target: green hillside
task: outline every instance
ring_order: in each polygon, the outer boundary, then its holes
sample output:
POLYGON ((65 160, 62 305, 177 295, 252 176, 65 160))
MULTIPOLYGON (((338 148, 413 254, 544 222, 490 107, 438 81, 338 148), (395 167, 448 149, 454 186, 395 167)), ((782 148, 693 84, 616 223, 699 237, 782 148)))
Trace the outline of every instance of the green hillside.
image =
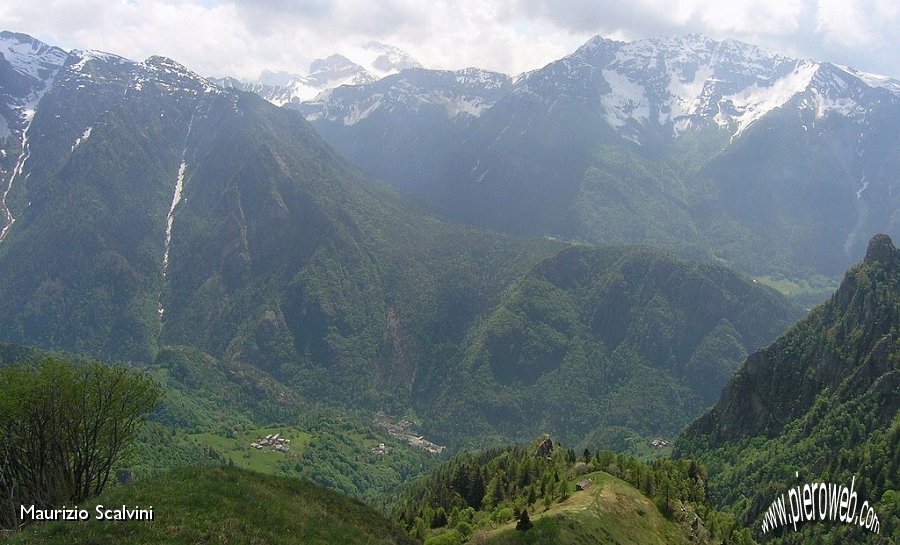
POLYGON ((777 496, 796 484, 819 482, 850 483, 854 479, 857 494, 875 508, 881 524, 878 535, 849 524, 808 523, 800 526, 797 534, 788 531, 775 537, 778 543, 893 543, 900 537, 900 358, 900 253, 885 234, 872 238, 865 260, 850 270, 836 293, 769 347, 749 357, 726 388, 715 406, 685 430, 677 444, 678 453, 701 460, 708 466, 713 503, 737 512, 747 526, 759 530, 764 513, 777 496))
POLYGON ((476 531, 469 543, 491 545, 514 545, 528 543, 542 543, 564 545, 615 544, 651 545, 701 543, 709 543, 704 539, 692 541, 686 527, 664 517, 653 502, 632 486, 606 473, 596 472, 579 477, 593 481, 587 490, 573 492, 569 498, 529 517, 535 526, 527 534, 516 530, 516 520, 476 531))
MULTIPOLYGON (((197 350, 185 347, 164 348, 155 364, 141 368, 160 385, 160 399, 148 422, 143 426, 133 446, 115 466, 127 471, 137 480, 147 479, 172 468, 189 467, 217 467, 225 463, 262 473, 311 480, 343 494, 375 504, 384 504, 389 496, 404 483, 438 464, 443 456, 426 452, 390 435, 384 427, 376 424, 368 413, 298 402, 297 397, 262 371, 251 366, 219 362, 197 350), (292 441, 288 452, 277 452, 271 448, 257 449, 250 444, 275 432, 292 441), (387 445, 384 455, 372 451, 381 443, 387 445)), ((96 361, 88 357, 0 343, 0 366, 16 363, 36 364, 49 356, 80 365, 96 361)))
POLYGON ((265 475, 235 468, 223 467, 212 469, 191 468, 172 471, 153 479, 113 488, 95 500, 79 507, 90 510, 92 519, 84 522, 56 521, 33 525, 6 540, 10 545, 29 544, 54 545, 127 545, 148 544, 195 545, 199 543, 264 544, 343 544, 379 545, 416 543, 405 532, 366 505, 308 482, 265 475), (153 521, 94 521, 96 505, 153 508, 153 521))
POLYGON ((393 509, 414 536, 424 539, 426 544, 543 543, 552 544, 609 543, 752 543, 749 532, 736 524, 733 516, 715 511, 706 502, 706 471, 695 462, 662 460, 646 463, 625 455, 604 451, 594 454, 586 450, 579 456, 544 435, 527 447, 517 446, 459 455, 411 484, 398 496, 393 509), (526 515, 533 528, 527 530, 526 515))

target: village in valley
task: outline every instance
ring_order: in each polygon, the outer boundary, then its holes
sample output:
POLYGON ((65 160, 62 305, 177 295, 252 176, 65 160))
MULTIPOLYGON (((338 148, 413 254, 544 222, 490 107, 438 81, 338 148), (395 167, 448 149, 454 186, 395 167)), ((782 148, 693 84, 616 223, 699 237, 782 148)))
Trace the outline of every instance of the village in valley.
MULTIPOLYGON (((385 428, 392 437, 405 442, 414 447, 419 448, 433 454, 441 454, 447 447, 441 446, 426 439, 412 430, 413 423, 409 419, 404 419, 397 423, 392 422, 384 413, 380 412, 375 416, 375 423, 379 426, 385 428)), ((390 450, 381 443, 378 447, 372 449, 373 454, 381 455, 382 456, 390 450)))
POLYGON ((271 447, 271 450, 279 452, 288 452, 290 449, 290 444, 291 440, 283 438, 279 433, 274 434, 270 434, 251 443, 250 446, 258 450, 262 450, 267 447, 271 447))

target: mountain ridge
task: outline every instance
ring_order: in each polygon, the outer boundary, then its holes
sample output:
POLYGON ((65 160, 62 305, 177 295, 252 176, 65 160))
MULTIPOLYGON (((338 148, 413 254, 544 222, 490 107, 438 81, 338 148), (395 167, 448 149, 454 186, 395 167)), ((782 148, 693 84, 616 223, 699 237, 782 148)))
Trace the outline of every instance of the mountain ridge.
POLYGON ((900 92, 896 81, 823 62, 795 59, 732 40, 719 41, 692 35, 623 43, 596 37, 566 57, 511 79, 504 86, 453 86, 436 71, 403 72, 371 84, 337 88, 315 100, 288 106, 300 110, 329 143, 370 174, 431 203, 451 219, 518 236, 551 236, 572 241, 649 244, 668 248, 690 258, 725 263, 755 277, 784 277, 799 281, 837 276, 864 253, 866 240, 879 231, 900 237, 900 219, 895 214, 900 184, 893 165, 900 164, 900 92), (462 117, 451 108, 436 109, 434 96, 448 103, 478 103, 478 110, 462 117))
MULTIPOLYGON (((859 491, 884 519, 883 540, 897 539, 900 529, 896 500, 898 459, 896 455, 900 424, 900 252, 884 234, 871 238, 865 260, 849 270, 833 298, 817 307, 769 346, 749 356, 722 392, 716 404, 684 430, 676 442, 676 454, 696 458, 708 465, 713 502, 738 513, 746 524, 757 526, 774 495, 795 479, 797 472, 805 482, 854 480, 859 491)), ((805 539, 823 543, 845 543, 851 540, 881 544, 880 538, 851 525, 826 526, 805 524, 801 531, 805 539)))

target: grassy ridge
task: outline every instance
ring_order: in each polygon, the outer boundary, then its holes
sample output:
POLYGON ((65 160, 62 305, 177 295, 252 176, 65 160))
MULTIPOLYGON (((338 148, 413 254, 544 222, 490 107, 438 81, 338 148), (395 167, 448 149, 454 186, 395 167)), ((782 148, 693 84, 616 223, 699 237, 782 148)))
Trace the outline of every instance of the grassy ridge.
POLYGON ((413 536, 424 540, 425 545, 451 545, 501 543, 579 544, 584 543, 726 543, 732 545, 749 545, 753 543, 749 530, 737 524, 733 515, 716 511, 707 503, 706 472, 702 466, 690 460, 659 460, 646 464, 630 456, 604 451, 592 455, 587 449, 580 457, 543 435, 529 447, 518 446, 475 453, 463 453, 406 487, 392 510, 413 536), (575 485, 586 479, 591 480, 586 488, 575 485), (533 525, 529 530, 525 512, 533 525))
POLYGON ((497 527, 477 532, 469 542, 495 545, 514 545, 524 543, 552 543, 561 545, 614 544, 685 544, 690 542, 683 528, 677 523, 666 519, 659 511, 654 503, 629 484, 604 472, 595 472, 582 477, 591 479, 593 484, 587 490, 574 492, 568 499, 532 516, 534 528, 525 534, 515 529, 516 522, 512 521, 497 527))
POLYGON ((83 522, 57 521, 34 525, 8 539, 9 544, 123 545, 153 543, 193 545, 201 543, 260 544, 355 544, 378 545, 415 543, 405 532, 363 503, 342 496, 309 482, 263 475, 232 467, 211 469, 180 469, 165 474, 156 479, 140 481, 132 485, 112 489, 84 507, 94 516, 93 505, 154 507, 154 520, 120 522, 91 520, 83 522))

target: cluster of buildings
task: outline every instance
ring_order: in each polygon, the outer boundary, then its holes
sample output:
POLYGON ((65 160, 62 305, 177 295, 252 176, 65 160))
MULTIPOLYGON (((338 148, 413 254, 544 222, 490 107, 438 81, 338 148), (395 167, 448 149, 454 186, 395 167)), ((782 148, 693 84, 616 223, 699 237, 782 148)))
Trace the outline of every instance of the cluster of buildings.
POLYGON ((286 439, 280 436, 280 434, 270 434, 263 438, 259 439, 249 445, 257 450, 261 450, 267 447, 271 447, 273 451, 283 452, 287 452, 290 450, 289 445, 291 441, 290 439, 286 439))
POLYGON ((383 413, 379 413, 376 417, 376 423, 386 429, 390 435, 397 439, 405 442, 414 447, 419 448, 433 454, 440 454, 447 448, 434 443, 415 433, 411 430, 412 422, 406 419, 396 423, 391 422, 383 413))
POLYGON ((655 438, 650 441, 650 445, 654 448, 658 448, 657 449, 665 447, 669 445, 669 441, 665 440, 661 438, 655 438))

